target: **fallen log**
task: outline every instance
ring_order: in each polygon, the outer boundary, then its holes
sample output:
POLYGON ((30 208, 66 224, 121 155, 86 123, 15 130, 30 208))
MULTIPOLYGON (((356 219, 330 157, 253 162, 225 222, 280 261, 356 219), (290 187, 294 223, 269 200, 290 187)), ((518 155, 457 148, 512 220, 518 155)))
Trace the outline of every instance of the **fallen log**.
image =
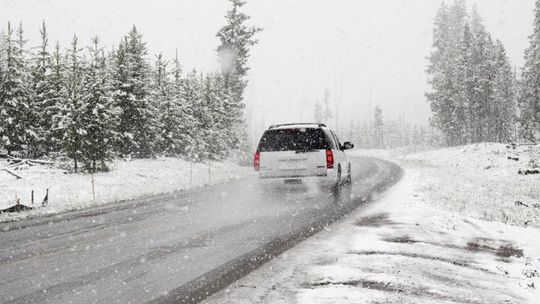
POLYGON ((14 176, 18 179, 22 179, 24 178, 19 175, 6 168, 1 169, 3 170, 14 176))
POLYGON ((30 159, 28 161, 29 163, 42 164, 47 164, 51 165, 55 163, 51 161, 40 160, 36 160, 30 159))
POLYGON ((44 164, 54 164, 54 162, 50 161, 35 159, 24 159, 16 157, 10 156, 8 156, 8 161, 12 163, 12 164, 25 163, 44 164))

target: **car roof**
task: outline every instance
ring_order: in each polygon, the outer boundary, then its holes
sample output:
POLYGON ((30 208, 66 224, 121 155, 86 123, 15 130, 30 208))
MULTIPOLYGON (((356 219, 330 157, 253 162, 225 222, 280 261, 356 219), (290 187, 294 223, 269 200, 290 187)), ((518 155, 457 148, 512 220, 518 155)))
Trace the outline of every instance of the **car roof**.
POLYGON ((288 129, 303 128, 307 128, 324 129, 328 129, 326 125, 321 123, 292 123, 288 124, 284 124, 272 125, 267 129, 270 130, 288 129))

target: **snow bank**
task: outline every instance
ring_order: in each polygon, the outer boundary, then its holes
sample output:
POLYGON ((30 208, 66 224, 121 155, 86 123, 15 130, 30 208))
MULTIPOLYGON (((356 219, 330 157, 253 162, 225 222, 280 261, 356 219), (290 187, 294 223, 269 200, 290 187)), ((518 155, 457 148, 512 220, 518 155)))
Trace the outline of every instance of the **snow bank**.
POLYGON ((30 205, 31 197, 31 191, 34 190, 36 206, 41 204, 47 189, 49 189, 49 202, 47 207, 18 214, 0 214, 0 221, 13 220, 35 215, 48 214, 69 210, 82 208, 155 194, 164 193, 219 183, 227 180, 247 176, 253 171, 249 168, 241 167, 229 162, 192 163, 180 159, 170 158, 161 159, 117 160, 112 164, 110 172, 94 174, 95 194, 95 202, 92 196, 92 190, 91 175, 68 173, 62 170, 48 166, 28 166, 16 171, 23 179, 17 179, 6 171, 1 170, 6 165, 5 161, 0 162, 0 210, 13 205, 18 197, 23 204, 30 205))
POLYGON ((518 172, 534 169, 535 163, 540 164, 540 146, 511 146, 487 143, 401 155, 393 155, 403 167, 419 170, 423 181, 419 186, 419 191, 425 194, 425 203, 436 207, 459 212, 480 219, 524 226, 540 226, 540 174, 523 175, 518 172))

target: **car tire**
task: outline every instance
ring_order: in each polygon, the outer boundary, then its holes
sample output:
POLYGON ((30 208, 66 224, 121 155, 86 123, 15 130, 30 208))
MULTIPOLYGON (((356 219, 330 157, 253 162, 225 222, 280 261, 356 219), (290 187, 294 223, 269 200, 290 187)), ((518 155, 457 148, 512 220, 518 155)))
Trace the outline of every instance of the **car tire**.
POLYGON ((337 179, 333 187, 332 188, 332 192, 334 200, 335 203, 339 203, 341 199, 342 193, 342 178, 341 167, 339 166, 338 168, 337 179))
POLYGON ((352 171, 350 163, 348 167, 348 172, 346 180, 343 187, 345 188, 342 190, 341 199, 349 201, 348 200, 352 199, 352 171))
POLYGON ((348 167, 348 173, 347 178, 345 182, 347 184, 352 184, 352 173, 351 164, 349 164, 348 167))

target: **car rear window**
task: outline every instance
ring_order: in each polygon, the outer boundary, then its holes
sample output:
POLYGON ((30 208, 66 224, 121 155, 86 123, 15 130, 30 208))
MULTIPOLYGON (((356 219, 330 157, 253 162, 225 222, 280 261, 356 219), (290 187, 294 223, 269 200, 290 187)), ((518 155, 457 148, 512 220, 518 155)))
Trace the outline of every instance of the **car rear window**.
POLYGON ((279 129, 266 131, 261 139, 258 149, 258 151, 263 152, 287 151, 316 150, 327 149, 331 148, 329 141, 325 133, 322 129, 308 128, 295 128, 293 129, 279 129))

